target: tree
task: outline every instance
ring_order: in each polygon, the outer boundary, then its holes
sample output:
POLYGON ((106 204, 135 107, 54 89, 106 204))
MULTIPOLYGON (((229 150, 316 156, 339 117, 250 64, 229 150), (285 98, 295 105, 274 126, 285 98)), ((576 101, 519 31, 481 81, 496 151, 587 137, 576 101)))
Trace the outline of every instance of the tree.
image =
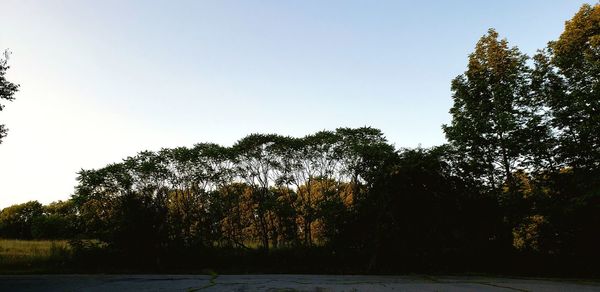
POLYGON ((220 213, 219 224, 221 237, 224 242, 225 246, 229 246, 246 248, 248 247, 244 244, 252 238, 247 234, 254 219, 253 215, 254 211, 250 209, 247 198, 251 197, 252 190, 248 185, 241 183, 231 183, 233 184, 221 186, 216 192, 219 198, 215 204, 220 213))
POLYGON ((0 236, 11 238, 32 239, 32 227, 36 219, 43 215, 43 207, 38 201, 31 201, 21 204, 13 205, 0 211, 0 236))
MULTIPOLYGON (((6 71, 10 68, 7 63, 9 54, 9 51, 4 51, 4 58, 0 58, 0 101, 4 100, 11 101, 15 100, 14 95, 18 90, 19 85, 15 84, 11 82, 6 79, 6 71)), ((6 128, 4 124, 0 124, 0 145, 2 142, 2 140, 7 134, 8 129, 6 128)), ((0 102, 0 110, 1 112, 4 108, 6 106, 1 103, 0 102)))
POLYGON ((515 47, 510 48, 506 39, 499 40, 497 31, 491 29, 478 42, 474 52, 469 56, 468 71, 452 80, 452 88, 454 104, 450 111, 453 119, 450 125, 444 125, 443 129, 451 145, 466 155, 468 164, 471 168, 473 174, 478 177, 491 188, 496 189, 505 182, 512 186, 512 172, 522 163, 524 155, 523 147, 527 142, 525 127, 527 117, 524 107, 529 100, 529 83, 528 79, 530 72, 526 64, 527 56, 523 54, 515 47))
POLYGON ((447 147, 437 147, 430 149, 407 149, 400 151, 398 159, 390 171, 377 179, 372 190, 371 199, 360 210, 365 231, 359 233, 358 241, 363 241, 363 248, 370 252, 370 268, 384 264, 391 265, 407 261, 430 257, 428 260, 448 255, 475 255, 486 251, 495 242, 490 240, 497 233, 498 221, 496 202, 479 193, 460 178, 452 175, 451 166, 445 159, 447 147))
POLYGON ((75 205, 71 199, 66 201, 61 201, 53 202, 47 205, 43 206, 43 211, 42 215, 35 218, 31 229, 32 237, 34 238, 51 239, 65 239, 72 238, 76 233, 76 227, 77 217, 75 205))
POLYGON ((276 135, 271 135, 251 134, 237 142, 232 148, 236 155, 236 161, 239 179, 240 179, 252 188, 252 196, 251 203, 254 207, 254 216, 256 220, 257 234, 259 234, 260 240, 263 248, 268 251, 269 247, 269 217, 271 216, 269 207, 274 195, 269 188, 279 182, 282 175, 281 167, 278 160, 279 154, 279 146, 283 137, 276 135))
POLYGON ((289 180, 292 185, 296 190, 297 197, 295 203, 298 216, 298 220, 301 227, 299 228, 304 237, 303 241, 306 246, 313 245, 313 230, 312 226, 318 215, 318 206, 324 198, 322 188, 326 184, 318 183, 318 181, 330 182, 340 178, 341 170, 341 164, 339 155, 335 148, 339 141, 339 136, 332 132, 328 131, 321 131, 311 135, 306 136, 300 139, 293 139, 288 142, 287 147, 289 151, 286 154, 286 158, 289 180))
POLYGON ((529 142, 524 148, 530 157, 529 165, 535 172, 546 171, 555 171, 564 165, 559 156, 559 142, 556 133, 556 129, 553 110, 548 105, 548 99, 554 99, 563 100, 565 92, 565 83, 562 77, 558 74, 551 62, 551 53, 547 50, 540 50, 533 58, 533 69, 531 75, 531 97, 528 105, 530 114, 532 118, 528 120, 526 137, 529 138, 529 142))
POLYGON ((583 167, 596 169, 600 168, 600 3, 593 6, 585 4, 572 19, 566 22, 565 29, 558 40, 550 43, 549 46, 551 61, 564 81, 564 89, 547 95, 547 104, 553 112, 553 124, 558 128, 561 158, 569 165, 576 167, 583 167))

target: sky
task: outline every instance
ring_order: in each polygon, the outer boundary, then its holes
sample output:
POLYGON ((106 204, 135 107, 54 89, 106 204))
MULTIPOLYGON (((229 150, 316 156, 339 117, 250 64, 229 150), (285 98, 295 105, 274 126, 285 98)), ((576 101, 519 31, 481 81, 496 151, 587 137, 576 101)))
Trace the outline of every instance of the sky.
POLYGON ((459 0, 454 1, 250 0, 179 1, 69 0, 62 1, 0 0, 0 49, 11 49, 7 79, 21 85, 15 100, 0 113, 0 124, 5 124, 11 130, 0 146, 0 207, 35 199, 43 203, 68 199, 73 192, 78 170, 101 167, 141 151, 211 142, 228 145, 251 133, 275 133, 300 137, 324 129, 367 126, 379 128, 396 147, 428 147, 442 144, 446 141, 440 125, 450 122, 448 111, 452 104, 450 81, 465 70, 468 56, 478 39, 490 28, 494 28, 513 45, 530 55, 560 35, 565 24, 586 1, 559 0, 501 1, 459 0))

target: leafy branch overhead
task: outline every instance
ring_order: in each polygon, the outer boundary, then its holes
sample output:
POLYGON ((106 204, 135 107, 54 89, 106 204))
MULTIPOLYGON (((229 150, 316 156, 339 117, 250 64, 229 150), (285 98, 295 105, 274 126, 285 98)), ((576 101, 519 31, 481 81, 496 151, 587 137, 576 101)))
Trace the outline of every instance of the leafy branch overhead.
MULTIPOLYGON (((14 94, 18 91, 19 85, 15 84, 11 82, 6 79, 6 73, 9 68, 8 64, 9 50, 5 50, 3 56, 4 57, 0 57, 0 111, 2 111, 5 106, 2 102, 2 100, 9 101, 14 101, 14 94)), ((0 124, 0 143, 2 143, 2 139, 7 135, 8 130, 4 124, 0 124)))

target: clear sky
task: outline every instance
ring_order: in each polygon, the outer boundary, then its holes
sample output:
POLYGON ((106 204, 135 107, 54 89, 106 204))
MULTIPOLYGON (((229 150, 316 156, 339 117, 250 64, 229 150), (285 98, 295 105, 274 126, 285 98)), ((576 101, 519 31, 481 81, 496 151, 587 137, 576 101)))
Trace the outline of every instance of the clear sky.
POLYGON ((0 119, 11 130, 0 147, 0 207, 36 199, 44 203, 68 198, 73 192, 77 170, 101 167, 143 150, 157 150, 163 147, 190 146, 198 142, 213 142, 229 145, 248 134, 256 132, 300 136, 320 130, 367 125, 382 129, 390 141, 398 147, 433 146, 446 142, 440 126, 448 122, 451 103, 450 80, 465 70, 467 58, 479 38, 491 27, 529 55, 560 35, 566 21, 587 1, 562 0, 462 1, 300 1, 223 1, 86 1, 0 0, 0 49, 9 48, 12 52, 8 79, 22 85, 16 101, 7 105, 0 119))

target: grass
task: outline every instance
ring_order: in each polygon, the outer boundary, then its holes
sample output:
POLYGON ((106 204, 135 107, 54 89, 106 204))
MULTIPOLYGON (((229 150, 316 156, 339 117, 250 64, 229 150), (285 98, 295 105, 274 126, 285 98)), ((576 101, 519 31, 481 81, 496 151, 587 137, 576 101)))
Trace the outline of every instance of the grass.
POLYGON ((24 240, 0 239, 0 273, 29 273, 55 271, 60 271, 61 267, 65 265, 70 256, 70 248, 67 241, 59 240, 54 241, 46 240, 24 240))

